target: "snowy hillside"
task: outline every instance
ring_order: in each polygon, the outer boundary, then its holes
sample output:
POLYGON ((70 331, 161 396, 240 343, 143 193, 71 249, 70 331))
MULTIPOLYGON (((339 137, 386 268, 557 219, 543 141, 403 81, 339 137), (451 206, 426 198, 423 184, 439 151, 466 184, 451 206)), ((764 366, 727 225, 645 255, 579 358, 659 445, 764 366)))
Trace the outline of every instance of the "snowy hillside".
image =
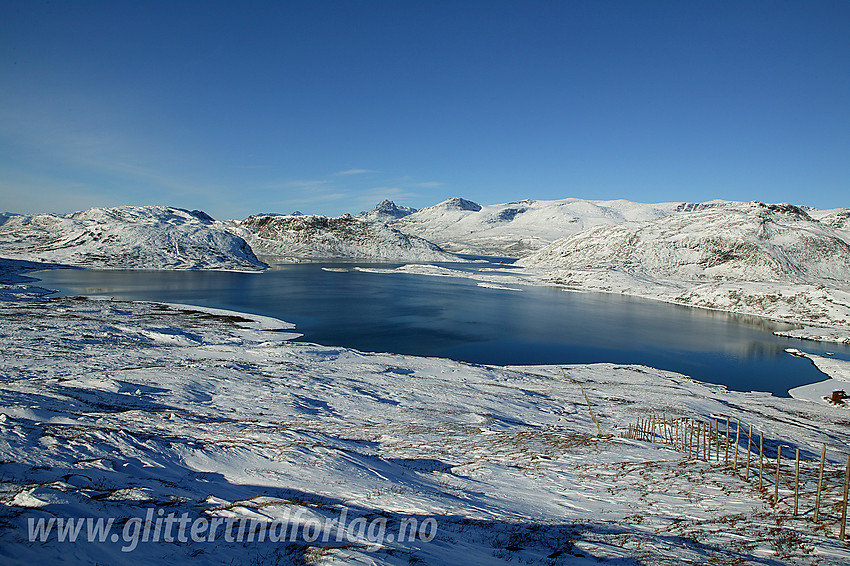
POLYGON ((850 208, 838 208, 836 209, 822 210, 812 209, 807 211, 811 217, 838 230, 844 239, 850 244, 850 208))
MULTIPOLYGON (((40 301, 36 293, 30 300, 0 300, 0 332, 5 336, 0 401, 0 561, 5 565, 68 564, 369 564, 373 565, 620 564, 791 564, 829 566, 849 563, 850 551, 839 539, 840 498, 848 442, 847 409, 757 393, 740 393, 647 367, 610 364, 520 367, 481 366, 440 359, 368 353, 292 341, 291 325, 245 315, 177 305, 63 298, 40 301), (707 423, 730 420, 734 431, 712 458, 661 443, 620 436, 639 419, 662 415, 707 423), (761 490, 757 456, 742 459, 751 447, 734 433, 736 420, 764 435, 766 488, 761 490), (812 521, 820 446, 828 450, 819 522, 812 521), (794 447, 802 453, 800 516, 794 516, 794 447), (781 443, 783 477, 773 506, 773 462, 781 443)), ((10 283, 1 287, 21 299, 32 289, 10 283)), ((692 444, 677 426, 666 432, 692 444)))
POLYGON ((564 238, 516 263, 530 269, 541 279, 578 289, 600 290, 637 295, 695 306, 755 314, 806 323, 850 326, 850 248, 841 231, 813 218, 801 208, 785 204, 773 205, 755 202, 746 204, 734 204, 673 215, 652 221, 599 227, 564 238))
POLYGON ((0 257, 100 268, 143 269, 242 269, 257 270, 266 267, 255 255, 244 240, 227 232, 214 220, 203 212, 156 206, 122 206, 113 208, 96 208, 68 215, 41 214, 32 216, 16 215, 3 216, 0 226, 0 257))
POLYGON ((321 259, 350 259, 384 261, 462 261, 457 256, 445 252, 437 246, 421 238, 406 235, 379 222, 368 222, 346 215, 335 217, 315 215, 286 216, 282 215, 252 216, 229 227, 233 232, 245 238, 257 254, 282 260, 321 259))
POLYGON ((445 249, 458 253, 519 257, 540 248, 566 235, 576 233, 598 225, 614 225, 629 221, 648 220, 672 214, 683 205, 678 203, 644 204, 624 200, 604 201, 591 201, 574 198, 547 201, 525 200, 509 203, 483 206, 461 198, 453 198, 436 205, 422 209, 390 224, 405 233, 417 235, 436 243, 445 249))
POLYGON ((755 202, 745 205, 724 207, 674 215, 653 221, 600 227, 567 237, 520 261, 519 265, 579 269, 589 269, 602 267, 644 272, 660 278, 767 281, 816 282, 825 279, 850 282, 850 247, 835 229, 813 219, 802 209, 789 205, 771 205, 755 202))
POLYGON ((355 217, 371 222, 381 222, 386 223, 394 221, 407 216, 416 212, 417 210, 410 207, 396 205, 393 201, 385 200, 378 203, 372 210, 359 213, 355 217))

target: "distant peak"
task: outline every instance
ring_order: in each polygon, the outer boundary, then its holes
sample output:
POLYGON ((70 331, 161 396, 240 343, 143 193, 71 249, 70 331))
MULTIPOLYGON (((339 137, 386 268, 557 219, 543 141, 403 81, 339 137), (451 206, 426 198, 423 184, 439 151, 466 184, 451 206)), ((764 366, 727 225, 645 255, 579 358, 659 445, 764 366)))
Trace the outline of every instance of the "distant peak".
POLYGON ((377 212, 390 213, 402 213, 405 215, 410 214, 416 211, 416 209, 410 207, 398 205, 391 200, 385 199, 376 205, 373 210, 377 212))
POLYGON ((441 203, 442 207, 449 209, 472 211, 477 212, 483 208, 478 204, 472 201, 457 197, 453 197, 441 203))
POLYGON ((364 218, 371 221, 378 220, 384 222, 405 217, 417 211, 416 209, 410 207, 397 205, 391 200, 385 199, 377 204, 371 211, 358 213, 357 217, 364 218))

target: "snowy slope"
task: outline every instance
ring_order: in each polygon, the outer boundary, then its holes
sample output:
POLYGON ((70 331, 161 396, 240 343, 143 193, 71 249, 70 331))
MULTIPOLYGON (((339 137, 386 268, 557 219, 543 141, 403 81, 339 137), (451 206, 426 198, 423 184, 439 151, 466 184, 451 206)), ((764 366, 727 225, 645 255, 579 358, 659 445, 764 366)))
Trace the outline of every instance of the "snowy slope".
MULTIPOLYGON (((845 409, 698 384, 683 376, 639 366, 489 367, 444 360, 362 352, 289 341, 291 325, 252 324, 250 315, 154 304, 60 298, 47 301, 0 301, 0 331, 5 337, 0 402, 0 561, 11 566, 54 563, 221 564, 572 564, 847 564, 850 551, 837 537, 839 478, 849 440, 845 409), (779 442, 791 442, 804 454, 802 518, 791 518, 793 492, 783 485, 776 508, 758 488, 755 462, 749 481, 718 463, 689 458, 666 445, 618 437, 629 425, 651 413, 710 421, 713 414, 765 432, 765 446, 772 457, 779 442), (59 543, 56 529, 42 541, 28 541, 28 521, 76 518, 117 520, 100 542, 59 543), (813 479, 822 442, 827 445, 828 465, 820 523, 812 522, 813 479), (212 536, 152 524, 172 517, 198 524, 220 521, 212 536), (404 521, 436 521, 427 537, 398 540, 404 521), (289 528, 290 538, 272 542, 247 535, 276 524, 289 528), (152 523, 147 538, 138 536, 149 512, 152 523), (587 405, 591 403, 603 435, 599 436, 587 405)), ((794 463, 786 458, 782 469, 790 475, 794 463)))
POLYGON ((4 257, 99 268, 142 269, 241 269, 257 270, 267 267, 258 260, 245 241, 229 233, 205 213, 160 206, 124 206, 112 208, 96 208, 68 215, 41 214, 32 216, 12 215, 4 217, 0 229, 0 255, 4 257))
POLYGON ((403 232, 423 237, 452 252, 513 257, 519 257, 544 246, 562 237, 600 225, 615 225, 627 221, 648 220, 675 213, 683 203, 642 204, 624 200, 604 201, 592 201, 574 198, 547 201, 529 200, 484 206, 459 198, 453 198, 436 205, 422 209, 390 224, 403 232))
POLYGON ((257 254, 286 260, 319 259, 351 259, 385 261, 462 261, 457 256, 445 252, 437 246, 421 238, 406 235, 379 222, 368 222, 346 215, 335 217, 316 215, 269 215, 265 216, 252 216, 240 222, 231 224, 230 229, 247 240, 257 254))
POLYGON ((850 247, 835 229, 813 219, 802 209, 789 205, 771 205, 755 202, 743 205, 701 210, 696 212, 677 214, 652 221, 600 227, 561 239, 546 248, 519 261, 519 265, 575 269, 610 268, 644 272, 655 277, 685 279, 714 279, 756 281, 818 282, 822 279, 850 282, 850 247))
POLYGON ((822 210, 812 209, 806 209, 811 217, 836 229, 846 242, 850 243, 850 208, 839 208, 835 209, 822 210))

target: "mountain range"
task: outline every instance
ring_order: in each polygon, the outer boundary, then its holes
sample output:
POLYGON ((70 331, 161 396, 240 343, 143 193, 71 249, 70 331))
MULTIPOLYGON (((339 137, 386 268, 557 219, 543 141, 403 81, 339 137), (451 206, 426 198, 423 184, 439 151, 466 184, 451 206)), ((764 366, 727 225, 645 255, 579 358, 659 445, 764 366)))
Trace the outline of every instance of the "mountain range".
MULTIPOLYGON (((753 314, 814 325, 847 327, 837 339, 850 341, 850 208, 823 210, 788 204, 724 201, 643 204, 624 200, 594 201, 573 198, 547 201, 526 200, 486 206, 460 198, 453 198, 419 211, 384 200, 371 211, 341 216, 261 214, 241 220, 217 221, 203 212, 158 206, 98 208, 72 214, 0 215, 0 257, 58 264, 118 269, 212 269, 263 270, 270 263, 347 260, 370 262, 421 263, 466 261, 460 254, 519 258, 512 273, 526 282, 558 285, 570 289, 623 293, 693 306, 753 314)), ((442 268, 440 273, 471 278, 473 271, 442 268)), ((406 271, 432 273, 434 268, 404 267, 406 271)), ((477 274, 484 285, 493 284, 492 276, 477 274)), ((497 283, 508 281, 500 273, 497 283)))

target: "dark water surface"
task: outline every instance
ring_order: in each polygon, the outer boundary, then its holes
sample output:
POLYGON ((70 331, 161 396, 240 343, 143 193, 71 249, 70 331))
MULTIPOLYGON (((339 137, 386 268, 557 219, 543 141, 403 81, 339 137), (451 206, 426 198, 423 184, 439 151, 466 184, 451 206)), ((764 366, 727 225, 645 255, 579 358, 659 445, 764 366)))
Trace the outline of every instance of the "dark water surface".
MULTIPOLYGON (((479 287, 474 280, 406 274, 381 274, 353 270, 354 264, 306 264, 285 265, 264 273, 182 271, 53 270, 36 273, 45 286, 67 294, 104 295, 133 300, 155 300, 223 308, 276 317, 294 323, 307 341, 362 350, 445 357, 483 364, 555 364, 608 362, 645 365, 677 372, 742 391, 759 390, 786 397, 789 388, 826 379, 809 361, 783 352, 788 346, 814 353, 834 352, 837 357, 850 360, 850 347, 773 336, 771 331, 789 327, 754 317, 721 313, 614 295, 570 292, 553 288, 522 286, 520 292, 479 287), (322 267, 347 271, 328 271, 322 267)), ((482 264, 468 264, 464 269, 477 269, 482 264)))

